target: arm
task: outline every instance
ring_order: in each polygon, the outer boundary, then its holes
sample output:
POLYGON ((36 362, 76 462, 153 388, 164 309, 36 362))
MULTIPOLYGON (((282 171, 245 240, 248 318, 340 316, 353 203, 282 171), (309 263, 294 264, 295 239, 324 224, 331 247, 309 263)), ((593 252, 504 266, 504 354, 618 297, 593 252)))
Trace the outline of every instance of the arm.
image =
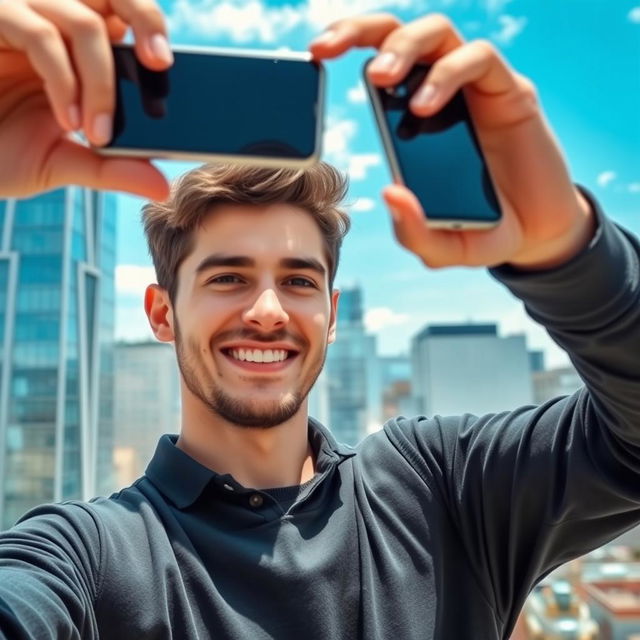
POLYGON ((99 588, 99 576, 102 548, 96 524, 89 512, 81 504, 44 505, 30 512, 14 527, 0 534, 0 640, 58 640, 66 638, 98 638, 94 611, 94 604, 99 588))
POLYGON ((532 584, 553 567, 614 537, 640 521, 640 434, 637 383, 640 378, 640 319, 638 242, 596 214, 595 205, 573 186, 563 155, 543 115, 533 84, 514 70, 487 41, 465 42, 445 17, 433 15, 403 26, 389 15, 359 17, 338 22, 310 48, 319 59, 337 56, 355 46, 376 46, 384 55, 368 68, 373 84, 392 87, 418 59, 434 61, 425 82, 430 100, 411 102, 415 115, 434 114, 458 89, 463 88, 503 208, 503 221, 491 231, 442 231, 429 228, 417 199, 404 186, 392 185, 384 191, 398 241, 430 268, 453 265, 486 266, 524 301, 529 311, 571 355, 588 388, 572 397, 500 415, 404 420, 386 426, 388 434, 430 487, 437 486, 483 591, 493 600, 497 616, 510 628, 532 584))

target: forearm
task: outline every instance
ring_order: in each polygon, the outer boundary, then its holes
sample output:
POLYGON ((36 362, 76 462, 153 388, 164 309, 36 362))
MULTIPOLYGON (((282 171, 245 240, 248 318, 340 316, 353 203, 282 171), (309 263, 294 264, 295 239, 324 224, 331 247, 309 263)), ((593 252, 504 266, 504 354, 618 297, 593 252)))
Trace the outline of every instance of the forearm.
POLYGON ((629 233, 621 230, 607 220, 593 202, 597 215, 598 229, 590 245, 564 265, 552 270, 524 273, 508 266, 492 270, 492 274, 509 287, 514 294, 523 300, 530 315, 545 327, 556 342, 567 351, 589 390, 598 415, 618 437, 632 444, 640 444, 640 394, 636 393, 640 377, 640 242, 629 233))

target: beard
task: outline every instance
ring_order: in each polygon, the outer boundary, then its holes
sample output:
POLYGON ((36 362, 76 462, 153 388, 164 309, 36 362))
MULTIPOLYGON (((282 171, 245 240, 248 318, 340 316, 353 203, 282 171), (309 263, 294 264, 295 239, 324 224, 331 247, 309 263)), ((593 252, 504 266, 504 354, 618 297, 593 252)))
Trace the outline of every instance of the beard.
MULTIPOLYGON (((204 359, 196 341, 192 339, 183 340, 176 317, 175 322, 175 344, 177 360, 182 379, 190 392, 200 400, 210 413, 234 425, 247 428, 271 428, 277 426, 290 419, 297 413, 323 368, 325 362, 327 346, 308 372, 297 382, 297 386, 271 401, 261 401, 251 398, 238 398, 226 392, 213 378, 208 370, 204 359)), ((250 339, 264 341, 266 348, 270 342, 285 339, 282 334, 271 336, 269 342, 254 335, 250 339)))

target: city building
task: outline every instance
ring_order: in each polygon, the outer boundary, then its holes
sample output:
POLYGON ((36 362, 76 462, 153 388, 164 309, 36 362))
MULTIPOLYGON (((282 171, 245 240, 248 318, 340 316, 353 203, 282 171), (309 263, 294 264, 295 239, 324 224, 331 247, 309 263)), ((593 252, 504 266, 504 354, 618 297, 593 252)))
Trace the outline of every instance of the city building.
POLYGON ((599 633, 599 627, 592 614, 589 607, 575 590, 569 582, 556 580, 537 585, 529 596, 526 602, 511 640, 597 640, 602 637, 599 633))
POLYGON ((365 333, 362 302, 362 290, 358 287, 341 289, 337 321, 337 338, 334 344, 329 345, 325 367, 328 387, 329 420, 327 426, 332 430, 338 441, 353 445, 359 441, 371 430, 380 426, 382 413, 382 397, 378 361, 376 355, 376 337, 365 333))
POLYGON ((588 603, 591 611, 600 628, 599 638, 603 640, 640 640, 640 579, 619 579, 617 580, 602 580, 583 583, 581 589, 583 596, 588 603))
POLYGON ((529 355, 530 367, 532 372, 539 372, 545 370, 545 356, 544 351, 540 350, 529 350, 529 355))
POLYGON ((456 415, 467 412, 481 414, 515 408, 532 402, 531 371, 524 335, 498 337, 496 324, 428 325, 412 339, 411 353, 412 375, 412 389, 417 411, 426 415, 456 415))
POLYGON ((380 377, 382 390, 382 422, 400 415, 413 416, 419 413, 415 407, 415 403, 411 391, 411 362, 409 357, 405 355, 397 355, 393 356, 379 356, 380 377))
POLYGON ((114 370, 115 374, 114 407, 114 441, 113 458, 116 476, 113 490, 130 484, 143 474, 161 435, 165 433, 178 433, 180 429, 180 394, 179 375, 174 348, 171 344, 152 341, 132 343, 118 343, 115 348, 114 370))
POLYGON ((0 205, 0 376, 0 528, 11 526, 24 512, 41 503, 69 499, 88 499, 112 484, 114 285, 115 249, 115 197, 76 187, 70 187, 49 192, 30 199, 2 201, 0 205))
POLYGON ((534 403, 540 404, 558 396, 571 395, 578 389, 584 385, 576 370, 571 366, 567 366, 545 371, 534 371, 532 374, 534 397, 534 403))

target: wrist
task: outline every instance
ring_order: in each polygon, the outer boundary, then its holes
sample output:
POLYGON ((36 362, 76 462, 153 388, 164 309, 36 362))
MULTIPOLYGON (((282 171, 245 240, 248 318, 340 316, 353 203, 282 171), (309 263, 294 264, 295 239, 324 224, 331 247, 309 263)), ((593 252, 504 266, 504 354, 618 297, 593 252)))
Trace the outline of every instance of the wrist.
POLYGON ((538 251, 529 259, 509 261, 510 265, 520 270, 529 271, 540 271, 554 269, 566 263, 586 249, 593 238, 597 228, 596 216, 590 203, 579 189, 575 188, 577 210, 575 222, 567 233, 555 240, 548 243, 544 251, 538 251))

